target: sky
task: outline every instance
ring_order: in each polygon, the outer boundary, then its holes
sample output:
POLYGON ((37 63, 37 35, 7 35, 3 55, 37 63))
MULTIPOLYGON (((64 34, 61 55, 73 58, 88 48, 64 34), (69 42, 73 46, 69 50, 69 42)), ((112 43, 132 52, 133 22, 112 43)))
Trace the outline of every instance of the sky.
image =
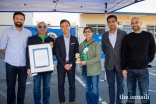
MULTIPOLYGON (((75 13, 68 13, 52 12, 45 12, 47 13, 39 12, 34 12, 33 15, 33 25, 36 25, 37 23, 37 21, 45 21, 46 23, 50 23, 52 27, 53 26, 59 26, 59 24, 60 20, 65 19, 69 20, 71 24, 75 26, 78 25, 79 25, 79 15, 81 14, 75 13)), ((156 6, 156 0, 145 0, 141 2, 139 2, 137 3, 127 7, 119 10, 115 12, 129 12, 144 13, 156 13, 156 9, 155 4, 156 6)))
POLYGON ((119 10, 116 12, 131 12, 144 13, 156 13, 156 0, 145 0, 143 1, 142 1, 127 7, 119 10))
POLYGON ((34 12, 33 15, 33 25, 36 25, 37 23, 37 21, 43 21, 47 23, 50 23, 52 27, 53 26, 59 26, 60 20, 65 19, 69 20, 71 24, 77 26, 75 25, 79 25, 79 15, 81 14, 75 13, 67 13, 53 12, 45 12, 47 13, 39 12, 34 12))

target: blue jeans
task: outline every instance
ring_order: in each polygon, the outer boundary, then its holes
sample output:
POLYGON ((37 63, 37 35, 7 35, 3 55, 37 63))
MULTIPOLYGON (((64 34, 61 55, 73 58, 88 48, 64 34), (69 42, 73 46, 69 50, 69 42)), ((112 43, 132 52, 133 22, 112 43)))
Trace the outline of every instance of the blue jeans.
POLYGON ((120 98, 120 94, 121 96, 124 92, 123 87, 123 78, 122 71, 120 70, 116 70, 115 65, 113 70, 106 70, 106 74, 108 82, 109 88, 108 86, 109 92, 109 96, 110 104, 114 104, 115 102, 115 78, 116 76, 117 87, 116 102, 116 104, 122 104, 122 100, 120 98))
POLYGON ((26 67, 25 66, 23 67, 19 67, 13 66, 7 63, 6 64, 6 74, 7 90, 7 104, 16 104, 16 94, 15 90, 16 82, 17 74, 18 76, 18 83, 17 98, 17 104, 24 104, 25 93, 26 87, 27 71, 26 67))
POLYGON ((51 104, 49 103, 50 93, 50 85, 51 73, 38 73, 38 75, 34 76, 34 80, 33 78, 34 84, 34 91, 33 89, 34 93, 34 104, 41 104, 41 78, 43 81, 43 104, 51 104))
MULTIPOLYGON (((135 99, 130 99, 130 97, 135 96, 136 96, 136 90, 137 84, 138 82, 138 86, 140 91, 140 96, 144 96, 147 95, 149 97, 148 89, 149 85, 149 73, 147 68, 141 69, 133 69, 127 68, 128 75, 127 76, 127 80, 128 94, 129 100, 128 98, 127 104, 133 104, 135 103, 135 99)), ((142 104, 150 104, 150 99, 146 98, 148 99, 141 99, 142 104)))
POLYGON ((83 68, 83 73, 82 73, 84 81, 86 85, 86 98, 87 104, 98 104, 99 100, 99 91, 98 87, 99 81, 99 75, 93 76, 87 76, 87 69, 85 65, 83 68))

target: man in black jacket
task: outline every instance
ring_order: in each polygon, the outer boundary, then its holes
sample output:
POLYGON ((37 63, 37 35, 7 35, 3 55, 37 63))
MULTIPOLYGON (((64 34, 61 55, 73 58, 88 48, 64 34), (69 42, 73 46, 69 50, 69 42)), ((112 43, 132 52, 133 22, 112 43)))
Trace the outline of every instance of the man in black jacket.
POLYGON ((123 84, 123 78, 121 66, 121 49, 122 41, 124 37, 126 34, 126 32, 117 28, 117 17, 115 15, 111 15, 107 17, 107 22, 110 29, 110 30, 104 33, 102 37, 102 48, 105 55, 105 66, 106 74, 108 82, 109 87, 108 88, 109 92, 109 96, 110 104, 114 104, 115 102, 115 97, 116 99, 116 104, 121 104, 122 102, 121 98, 120 100, 120 95, 124 93, 123 84), (115 88, 115 81, 117 85, 115 88))
POLYGON ((64 104, 65 100, 64 90, 64 86, 66 74, 67 73, 69 85, 69 100, 70 104, 74 104, 75 98, 75 55, 78 51, 78 47, 79 47, 78 41, 76 37, 72 36, 72 34, 70 34, 70 24, 68 20, 61 20, 60 25, 63 32, 63 35, 57 38, 56 37, 55 44, 55 50, 56 56, 58 60, 57 65, 58 81, 58 86, 59 100, 61 104, 64 104))
MULTIPOLYGON (((41 80, 43 80, 43 104, 51 104, 49 103, 50 93, 50 83, 51 75, 52 71, 47 71, 49 72, 41 72, 37 74, 37 75, 33 77, 34 87, 34 104, 41 104, 41 80)), ((28 44, 26 45, 30 46, 28 45, 42 44, 49 43, 53 49, 54 45, 54 39, 49 36, 46 35, 47 29, 47 27, 45 23, 44 22, 40 22, 37 27, 38 31, 38 34, 34 36, 28 38, 28 44)), ((27 54, 29 54, 28 47, 27 48, 26 57, 27 57, 26 61, 27 73, 30 74, 31 74, 30 65, 29 55, 27 54)))
POLYGON ((127 103, 128 104, 133 104, 135 103, 136 89, 137 83, 138 81, 138 86, 140 91, 140 95, 142 103, 143 104, 150 104, 149 94, 148 92, 149 80, 148 63, 153 61, 155 54, 155 47, 156 47, 154 38, 152 34, 148 32, 144 31, 142 31, 140 27, 142 23, 139 17, 133 17, 131 21, 131 25, 134 32, 127 34, 123 40, 122 46, 121 59, 122 69, 122 73, 125 78, 127 78, 128 96, 129 97, 127 103), (144 98, 146 99, 143 99, 144 98))

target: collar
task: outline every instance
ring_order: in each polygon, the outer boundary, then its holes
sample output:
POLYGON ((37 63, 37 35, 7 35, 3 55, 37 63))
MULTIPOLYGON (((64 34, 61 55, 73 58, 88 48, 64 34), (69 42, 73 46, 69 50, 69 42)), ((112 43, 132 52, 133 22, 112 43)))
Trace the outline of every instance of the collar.
POLYGON ((89 42, 92 38, 88 41, 87 40, 87 39, 84 40, 85 42, 89 42))
MULTIPOLYGON (((13 26, 13 29, 17 30, 15 26, 13 26)), ((23 31, 24 30, 24 27, 22 27, 22 29, 20 31, 23 31)), ((19 31, 19 30, 18 31, 19 31)))
POLYGON ((88 44, 92 42, 93 41, 95 41, 92 37, 88 42, 86 40, 86 39, 82 42, 86 42, 88 43, 88 44))
POLYGON ((64 38, 69 39, 71 35, 70 36, 70 33, 68 38, 66 37, 65 37, 64 33, 63 36, 64 38))
MULTIPOLYGON (((37 36, 40 37, 38 32, 37 36)), ((46 36, 45 34, 46 38, 48 37, 47 33, 46 36)))
POLYGON ((113 33, 110 32, 110 29, 109 31, 109 35, 116 34, 117 34, 117 30, 118 30, 117 28, 116 31, 113 33))

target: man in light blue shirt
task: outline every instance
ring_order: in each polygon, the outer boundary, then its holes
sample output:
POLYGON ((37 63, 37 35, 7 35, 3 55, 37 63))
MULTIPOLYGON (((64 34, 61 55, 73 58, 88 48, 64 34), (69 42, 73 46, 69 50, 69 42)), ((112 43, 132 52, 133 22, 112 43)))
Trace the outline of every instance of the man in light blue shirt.
POLYGON ((25 16, 23 13, 19 12, 15 12, 13 16, 13 19, 15 26, 5 29, 2 34, 0 40, 0 48, 5 55, 6 69, 6 73, 7 91, 7 104, 16 104, 16 100, 17 102, 17 104, 24 104, 25 93, 26 85, 27 74, 26 63, 26 54, 27 38, 31 36, 31 32, 27 29, 23 27, 23 24, 25 20, 25 16), (16 91, 15 93, 16 80, 17 74, 18 76, 18 86, 17 101, 16 98, 16 91))

